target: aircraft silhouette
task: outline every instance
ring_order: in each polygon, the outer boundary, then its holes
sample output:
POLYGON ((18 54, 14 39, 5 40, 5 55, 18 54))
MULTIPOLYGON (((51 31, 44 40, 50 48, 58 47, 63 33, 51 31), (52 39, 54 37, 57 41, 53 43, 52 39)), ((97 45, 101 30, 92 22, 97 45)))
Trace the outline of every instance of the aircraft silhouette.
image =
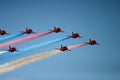
POLYGON ((82 35, 81 37, 79 33, 76 33, 72 32, 72 35, 69 37, 74 38, 82 38, 82 35))
POLYGON ((0 28, 0 35, 9 35, 5 30, 1 30, 0 28))
POLYGON ((56 33, 61 32, 65 32, 61 30, 63 29, 59 28, 56 28, 58 27, 54 26, 54 30, 49 30, 56 33))
POLYGON ((72 51, 70 50, 69 50, 67 46, 62 46, 61 44, 61 48, 56 48, 57 50, 64 51, 72 51))
POLYGON ((9 46, 9 49, 6 51, 12 52, 19 51, 14 47, 9 46))
POLYGON ((26 34, 37 33, 32 31, 34 30, 26 28, 26 31, 20 31, 23 32, 25 34, 26 34))
POLYGON ((99 45, 101 44, 98 44, 96 40, 93 40, 89 39, 89 42, 84 42, 90 45, 96 45, 94 44, 99 45))

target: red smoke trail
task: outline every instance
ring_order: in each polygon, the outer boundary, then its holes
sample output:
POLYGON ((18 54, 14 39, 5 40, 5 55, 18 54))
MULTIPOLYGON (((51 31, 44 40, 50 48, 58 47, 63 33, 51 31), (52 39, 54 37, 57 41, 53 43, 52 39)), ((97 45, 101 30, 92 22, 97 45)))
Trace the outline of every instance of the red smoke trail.
POLYGON ((79 44, 71 46, 68 46, 68 48, 69 50, 80 47, 88 45, 87 43, 82 43, 84 44, 79 44))
POLYGON ((0 43, 0 48, 3 48, 8 47, 8 46, 17 44, 27 41, 37 38, 42 37, 51 33, 53 32, 51 31, 43 33, 32 35, 34 36, 29 36, 22 38, 11 41, 1 44, 0 43))

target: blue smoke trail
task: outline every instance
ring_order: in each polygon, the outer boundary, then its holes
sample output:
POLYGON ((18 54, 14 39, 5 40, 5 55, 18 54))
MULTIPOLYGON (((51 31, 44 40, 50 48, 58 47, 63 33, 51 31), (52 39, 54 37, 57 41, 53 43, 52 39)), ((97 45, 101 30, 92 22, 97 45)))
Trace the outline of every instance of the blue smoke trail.
POLYGON ((4 62, 0 62, 1 63, 5 62, 7 60, 8 61, 12 60, 10 59, 16 57, 14 56, 19 56, 26 53, 27 52, 37 49, 38 49, 45 46, 55 43, 57 43, 61 41, 63 41, 71 38, 69 37, 63 37, 65 38, 61 38, 50 41, 42 43, 43 44, 38 44, 24 49, 19 50, 19 52, 10 53, 6 54, 2 54, 4 55, 0 56, 0 59, 3 59, 4 57, 4 60, 0 60, 4 62))
POLYGON ((6 42, 11 40, 24 34, 25 33, 18 33, 18 34, 6 36, 7 37, 0 38, 0 43, 6 42))

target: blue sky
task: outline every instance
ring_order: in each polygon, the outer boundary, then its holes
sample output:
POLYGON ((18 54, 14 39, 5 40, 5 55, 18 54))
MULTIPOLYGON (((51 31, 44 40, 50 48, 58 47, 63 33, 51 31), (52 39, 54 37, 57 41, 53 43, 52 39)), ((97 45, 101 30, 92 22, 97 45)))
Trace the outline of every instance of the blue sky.
POLYGON ((119 80, 120 78, 120 60, 119 55, 120 57, 119 43, 120 39, 119 34, 120 34, 119 30, 120 22, 120 1, 118 0, 64 0, 0 0, 0 28, 5 29, 11 34, 15 34, 18 33, 26 28, 26 27, 31 28, 36 32, 39 33, 45 32, 53 28, 54 25, 61 27, 62 27, 65 32, 66 33, 59 33, 57 34, 53 33, 47 36, 34 40, 21 44, 15 46, 19 49, 27 47, 44 42, 55 39, 60 38, 64 36, 69 35, 73 32, 77 32, 81 34, 84 38, 76 39, 71 39, 39 49, 39 50, 28 53, 26 56, 51 50, 60 47, 61 44, 69 46, 70 45, 72 45, 88 41, 89 38, 95 39, 102 45, 98 46, 86 46, 79 48, 73 50, 69 52, 65 52, 48 58, 38 62, 22 67, 14 71, 1 75, 0 76, 0 80, 13 80, 11 79, 18 80, 41 80, 39 79, 46 80, 74 80, 109 80, 119 80))

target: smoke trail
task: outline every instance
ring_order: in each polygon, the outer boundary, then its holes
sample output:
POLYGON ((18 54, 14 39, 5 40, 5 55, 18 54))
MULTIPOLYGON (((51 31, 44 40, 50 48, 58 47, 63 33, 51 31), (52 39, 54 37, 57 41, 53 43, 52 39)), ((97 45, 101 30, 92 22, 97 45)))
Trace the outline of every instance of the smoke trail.
POLYGON ((0 55, 7 53, 9 51, 0 51, 0 55))
POLYGON ((0 38, 0 42, 3 43, 1 42, 6 42, 11 40, 24 34, 25 33, 18 33, 18 34, 6 36, 7 37, 0 38))
MULTIPOLYGON (((0 74, 4 74, 5 73, 16 69, 25 65, 35 62, 39 60, 41 60, 48 57, 59 53, 63 51, 57 50, 53 50, 48 52, 42 53, 28 57, 27 57, 20 59, 19 59, 15 61, 10 62, 0 66, 0 74)), ((82 44, 79 44, 71 46, 68 46, 68 48, 69 50, 80 47, 87 45, 86 43, 82 44)))
POLYGON ((39 60, 41 60, 48 57, 56 54, 62 51, 56 50, 52 50, 54 51, 50 51, 45 53, 39 54, 25 58, 20 59, 15 61, 13 61, 9 63, 3 64, 5 65, 0 65, 0 74, 2 74, 16 69, 22 66, 35 62, 39 60))
POLYGON ((65 38, 61 38, 50 41, 40 44, 36 45, 30 47, 25 49, 25 51, 27 51, 31 50, 45 46, 55 43, 69 39, 71 37, 63 37, 65 38))
POLYGON ((38 44, 24 49, 21 49, 20 52, 17 52, 12 55, 12 56, 24 54, 22 53, 26 54, 25 53, 33 50, 38 49, 42 47, 56 43, 61 42, 59 41, 63 41, 71 38, 69 37, 63 37, 65 38, 61 38, 50 41, 42 43, 43 44, 38 44))
POLYGON ((88 45, 87 43, 82 43, 84 44, 79 44, 71 46, 68 46, 68 50, 69 48, 70 50, 76 48, 88 45))
MULTIPOLYGON (((36 45, 23 49, 22 49, 20 53, 24 53, 30 51, 37 49, 40 49, 38 48, 43 47, 51 44, 58 43, 58 42, 63 41, 71 38, 69 37, 63 37, 65 38, 61 38, 50 41, 40 44, 36 45)), ((18 54, 19 54, 19 53, 18 52, 18 54)))
POLYGON ((51 33, 52 33, 51 30, 50 32, 46 32, 41 34, 40 32, 40 34, 36 34, 31 36, 29 36, 22 38, 14 40, 4 43, 0 45, 0 48, 3 48, 8 47, 8 46, 17 44, 27 41, 37 38, 42 37, 51 33))

